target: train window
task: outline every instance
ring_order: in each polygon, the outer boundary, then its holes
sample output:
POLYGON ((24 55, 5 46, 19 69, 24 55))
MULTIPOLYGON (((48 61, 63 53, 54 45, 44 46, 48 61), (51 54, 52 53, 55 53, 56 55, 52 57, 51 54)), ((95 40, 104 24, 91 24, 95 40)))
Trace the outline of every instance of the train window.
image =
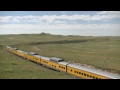
POLYGON ((72 68, 71 71, 72 73, 72 68))
POLYGON ((60 66, 59 67, 60 69, 60 66))
POLYGON ((82 75, 84 74, 82 73, 81 73, 82 75))
POLYGON ((95 79, 98 79, 98 77, 95 77, 95 79))
POLYGON ((64 68, 65 70, 65 67, 64 68))
POLYGON ((87 76, 88 77, 89 77, 88 73, 87 76))
POLYGON ((75 72, 78 73, 78 71, 75 72))
POLYGON ((86 74, 83 75, 86 76, 86 74))
POLYGON ((91 78, 96 78, 93 76, 91 76, 91 78))
POLYGON ((75 73, 77 72, 75 71, 74 71, 75 73))
POLYGON ((90 78, 93 78, 91 76, 90 74, 90 78))
POLYGON ((98 77, 95 78, 98 79, 98 77))
POLYGON ((94 76, 92 77, 95 79, 96 79, 94 76))
POLYGON ((91 74, 90 77, 91 78, 92 78, 91 74))

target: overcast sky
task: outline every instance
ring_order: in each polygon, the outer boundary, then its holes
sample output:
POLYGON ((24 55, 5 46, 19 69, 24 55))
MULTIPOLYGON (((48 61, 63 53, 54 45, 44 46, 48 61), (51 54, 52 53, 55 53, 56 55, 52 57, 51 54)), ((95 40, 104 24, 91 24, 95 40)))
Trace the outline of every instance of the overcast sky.
POLYGON ((0 11, 0 34, 38 34, 44 32, 46 33, 64 35, 72 35, 91 36, 120 36, 120 11, 0 11))

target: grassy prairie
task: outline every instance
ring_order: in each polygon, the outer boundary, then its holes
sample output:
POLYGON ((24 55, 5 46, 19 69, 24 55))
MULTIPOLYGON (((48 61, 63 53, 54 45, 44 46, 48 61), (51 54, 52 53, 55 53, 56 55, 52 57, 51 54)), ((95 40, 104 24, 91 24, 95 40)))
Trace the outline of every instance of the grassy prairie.
POLYGON ((0 47, 0 79, 74 79, 76 78, 71 75, 69 75, 65 73, 51 70, 40 65, 23 59, 8 52, 4 49, 3 48, 1 49, 0 47))
POLYGON ((75 78, 65 73, 58 72, 47 69, 39 65, 37 65, 31 62, 29 62, 11 54, 5 51, 6 44, 7 45, 12 45, 22 50, 30 52, 31 51, 32 51, 44 56, 48 56, 51 57, 51 56, 63 58, 66 61, 73 61, 77 63, 79 63, 91 65, 96 66, 94 67, 113 72, 120 73, 120 37, 102 37, 74 36, 63 36, 59 35, 41 34, 32 34, 28 35, 25 34, 21 35, 0 35, 0 78, 58 78, 75 78))

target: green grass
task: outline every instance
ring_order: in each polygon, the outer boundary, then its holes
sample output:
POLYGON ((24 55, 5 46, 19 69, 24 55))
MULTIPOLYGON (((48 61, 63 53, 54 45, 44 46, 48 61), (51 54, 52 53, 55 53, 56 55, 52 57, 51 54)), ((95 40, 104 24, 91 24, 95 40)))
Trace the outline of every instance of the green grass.
POLYGON ((10 53, 5 51, 6 50, 0 49, 0 56, 1 54, 0 61, 0 79, 74 79, 76 78, 71 75, 69 75, 65 73, 51 70, 38 64, 36 64, 32 62, 25 60, 10 53))
POLYGON ((22 34, 24 35, 0 35, 0 78, 51 78, 59 79, 64 78, 71 78, 69 79, 75 78, 71 76, 73 75, 68 75, 68 74, 55 71, 51 70, 48 69, 39 65, 27 61, 16 56, 5 51, 6 44, 7 45, 12 45, 22 50, 30 52, 31 51, 38 53, 40 55, 47 56, 51 57, 51 56, 63 58, 66 61, 73 61, 77 63, 79 63, 91 65, 95 66, 97 68, 114 72, 119 73, 120 73, 120 37, 95 37, 75 36, 68 36, 54 35, 46 34, 26 35, 22 34), (86 42, 81 42, 84 41, 86 42))

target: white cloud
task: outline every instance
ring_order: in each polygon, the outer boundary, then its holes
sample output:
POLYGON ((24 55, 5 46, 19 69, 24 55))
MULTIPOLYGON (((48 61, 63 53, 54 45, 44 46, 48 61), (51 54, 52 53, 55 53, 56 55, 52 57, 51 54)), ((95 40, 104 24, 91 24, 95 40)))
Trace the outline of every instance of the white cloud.
MULTIPOLYGON (((50 15, 36 16, 28 15, 30 16, 3 16, 5 17, 1 16, 0 17, 0 22, 6 22, 10 23, 8 22, 19 23, 25 23, 23 22, 28 23, 32 23, 30 22, 39 23, 45 23, 44 21, 46 21, 46 24, 53 23, 54 21, 57 22, 57 21, 54 20, 59 20, 58 22, 61 22, 62 20, 74 20, 72 21, 79 20, 92 20, 90 21, 99 20, 107 20, 115 18, 120 18, 120 12, 118 11, 102 11, 104 12, 100 12, 95 15, 81 15, 77 14, 71 15, 50 15)), ((62 22, 64 23, 66 21, 62 22)))
POLYGON ((103 11, 98 13, 96 13, 102 16, 104 15, 105 16, 112 19, 113 18, 120 18, 120 11, 103 11))
POLYGON ((32 32, 36 32, 40 30, 46 30, 44 31, 48 30, 48 31, 50 30, 59 31, 59 32, 63 30, 68 30, 68 34, 69 32, 69 30, 73 30, 88 31, 92 30, 97 31, 102 31, 103 34, 104 32, 108 31, 108 34, 110 30, 115 31, 113 30, 117 30, 118 33, 116 34, 120 35, 119 33, 120 31, 120 24, 92 24, 92 21, 97 20, 97 21, 104 20, 109 20, 115 18, 120 18, 120 12, 118 11, 119 12, 114 11, 110 12, 112 11, 102 11, 104 12, 100 12, 94 15, 81 15, 77 14, 71 15, 51 15, 35 16, 30 15, 28 16, 0 16, 0 23, 15 23, 13 24, 1 24, 0 27, 0 33, 7 32, 11 33, 13 32, 9 32, 13 30, 15 31, 12 33, 28 32, 28 33, 32 32), (91 22, 88 24, 81 24, 76 21, 77 20, 88 20, 91 22), (73 22, 71 23, 67 23, 67 19, 69 22, 73 22))
POLYGON ((5 34, 3 33, 12 34, 29 33, 27 34, 32 33, 38 33, 45 32, 55 34, 60 34, 62 33, 63 35, 67 34, 65 35, 69 34, 67 35, 71 34, 72 36, 72 34, 79 35, 77 34, 82 35, 94 35, 92 36, 99 35, 119 35, 120 37, 120 24, 86 24, 88 25, 82 24, 73 24, 75 25, 71 24, 73 25, 67 24, 63 24, 49 25, 33 24, 3 24, 5 25, 0 25, 0 34, 5 34))
POLYGON ((3 25, 0 25, 0 29, 4 30, 2 29, 9 29, 7 30, 12 29, 17 29, 15 30, 20 29, 28 30, 26 29, 31 30, 38 30, 42 29, 40 30, 45 29, 50 29, 48 30, 53 29, 57 30, 60 29, 58 30, 63 29, 87 29, 85 30, 93 29, 97 29, 95 30, 100 29, 109 29, 107 30, 112 29, 120 29, 120 24, 86 24, 88 25, 82 24, 70 25, 66 24, 54 25, 45 25, 33 24, 35 25, 31 24, 15 24, 17 25, 11 24, 7 24, 3 25))
POLYGON ((112 14, 120 15, 120 11, 102 11, 96 14, 111 14, 114 15, 112 14))
POLYGON ((1 17, 0 18, 0 22, 10 22, 10 18, 11 20, 12 16, 3 16, 1 17))
POLYGON ((67 12, 65 11, 60 12, 63 14, 67 14, 67 12))

